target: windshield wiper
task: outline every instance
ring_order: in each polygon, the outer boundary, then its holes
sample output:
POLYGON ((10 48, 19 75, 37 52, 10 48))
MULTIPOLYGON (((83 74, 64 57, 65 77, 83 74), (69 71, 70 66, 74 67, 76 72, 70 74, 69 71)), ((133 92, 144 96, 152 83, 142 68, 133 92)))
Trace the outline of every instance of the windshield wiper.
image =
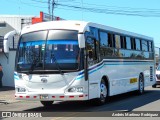
POLYGON ((42 67, 43 66, 41 62, 39 60, 39 56, 37 56, 35 51, 32 51, 32 53, 31 57, 34 58, 31 65, 30 69, 31 73, 37 65, 37 67, 42 67))
POLYGON ((36 66, 37 65, 37 61, 38 60, 34 59, 32 64, 31 65, 30 69, 31 71, 32 72, 36 66))
POLYGON ((51 60, 53 58, 54 61, 61 75, 65 74, 61 71, 58 61, 57 63, 57 60, 54 54, 53 53, 52 51, 51 56, 51 60))

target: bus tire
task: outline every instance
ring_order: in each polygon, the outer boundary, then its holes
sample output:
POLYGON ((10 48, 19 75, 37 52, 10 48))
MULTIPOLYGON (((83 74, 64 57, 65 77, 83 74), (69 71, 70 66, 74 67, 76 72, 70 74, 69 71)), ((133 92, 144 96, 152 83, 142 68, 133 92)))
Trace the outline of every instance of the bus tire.
POLYGON ((40 101, 43 106, 46 107, 47 107, 52 105, 54 101, 40 101))
POLYGON ((102 78, 100 85, 100 92, 99 90, 100 94, 100 97, 93 100, 93 104, 95 105, 99 105, 97 106, 102 105, 106 103, 106 99, 108 96, 108 91, 107 86, 104 79, 102 78))
POLYGON ((155 84, 151 86, 153 87, 151 88, 156 88, 156 84, 155 84))
POLYGON ((144 78, 142 74, 140 74, 139 77, 138 92, 138 94, 141 95, 144 93, 144 78))

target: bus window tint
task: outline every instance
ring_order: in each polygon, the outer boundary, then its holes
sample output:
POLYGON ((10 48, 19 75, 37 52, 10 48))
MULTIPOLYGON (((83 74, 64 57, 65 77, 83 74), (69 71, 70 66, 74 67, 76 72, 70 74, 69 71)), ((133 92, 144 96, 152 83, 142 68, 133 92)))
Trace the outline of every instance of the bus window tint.
POLYGON ((131 38, 131 49, 136 50, 136 47, 135 38, 131 38))
POLYGON ((121 44, 121 48, 126 49, 126 38, 124 36, 120 36, 121 44))
POLYGON ((141 50, 140 39, 135 39, 136 45, 136 50, 141 50))
POLYGON ((116 48, 121 48, 120 40, 120 36, 119 35, 115 35, 115 38, 116 48))
POLYGON ((57 63, 58 63, 61 70, 76 70, 78 69, 79 57, 79 53, 78 38, 77 31, 61 30, 50 30, 48 36, 47 43, 46 41, 46 46, 45 65, 45 69, 50 70, 57 70, 58 68, 56 64, 57 63))
POLYGON ((142 51, 148 51, 148 46, 147 41, 143 40, 142 41, 142 51))
POLYGON ((149 41, 148 43, 149 47, 149 52, 152 52, 152 42, 149 41))
POLYGON ((113 35, 114 34, 108 33, 108 47, 114 47, 114 42, 113 35))
POLYGON ((98 39, 98 29, 94 27, 90 27, 90 31, 91 35, 93 35, 96 39, 97 41, 98 39))
POLYGON ((127 49, 131 49, 131 41, 130 37, 126 37, 126 41, 127 49))
POLYGON ((91 38, 88 37, 86 42, 87 44, 87 46, 86 46, 89 59, 90 60, 96 60, 96 52, 95 41, 91 38))
POLYGON ((100 46, 104 47, 108 47, 108 34, 104 32, 100 32, 100 46))

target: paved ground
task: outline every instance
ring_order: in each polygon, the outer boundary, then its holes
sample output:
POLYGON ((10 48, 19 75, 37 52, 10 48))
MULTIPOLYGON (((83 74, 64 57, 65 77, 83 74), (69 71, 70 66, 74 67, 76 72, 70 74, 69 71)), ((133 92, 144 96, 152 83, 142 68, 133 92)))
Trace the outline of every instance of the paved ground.
POLYGON ((14 95, 15 91, 14 87, 4 87, 0 88, 0 104, 7 104, 15 102, 19 102, 16 100, 15 101, 15 96, 14 95))
MULTIPOLYGON (((0 101, 4 101, 0 103, 0 112, 3 111, 11 111, 16 112, 22 113, 20 112, 36 113, 41 112, 39 113, 45 114, 43 113, 51 114, 51 118, 47 115, 46 116, 48 117, 38 118, 31 117, 29 118, 22 118, 25 120, 42 120, 86 120, 90 119, 97 120, 136 120, 160 120, 160 117, 108 117, 102 116, 100 117, 98 116, 102 114, 100 113, 108 114, 108 112, 119 112, 130 111, 126 113, 133 112, 138 112, 157 113, 159 114, 160 109, 159 104, 160 106, 160 87, 156 88, 148 87, 145 90, 147 91, 142 95, 138 95, 134 92, 126 93, 121 95, 113 96, 111 97, 109 102, 102 106, 93 106, 87 102, 56 102, 52 105, 48 107, 43 107, 43 105, 41 105, 39 101, 18 101, 14 99, 14 88, 6 88, 0 89, 0 101), (11 104, 4 104, 4 102, 9 103, 13 103, 11 104), (90 113, 95 115, 90 115, 92 117, 89 117, 90 113), (57 115, 60 114, 62 115, 57 115)), ((14 120, 23 119, 20 117, 14 117, 10 118, 2 118, 5 120, 14 120)))

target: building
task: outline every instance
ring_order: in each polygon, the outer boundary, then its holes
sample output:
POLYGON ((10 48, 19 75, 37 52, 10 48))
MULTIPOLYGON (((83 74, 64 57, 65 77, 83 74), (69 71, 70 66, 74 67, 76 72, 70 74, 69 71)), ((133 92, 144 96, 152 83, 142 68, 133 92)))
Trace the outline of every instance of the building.
POLYGON ((14 30, 19 31, 25 26, 31 24, 33 16, 25 16, 9 15, 0 15, 0 63, 2 64, 3 68, 3 77, 2 82, 3 86, 14 86, 14 77, 13 79, 14 74, 14 70, 15 60, 16 52, 19 36, 17 35, 15 35, 13 41, 9 41, 9 51, 8 53, 4 53, 3 50, 3 39, 5 35, 9 32, 14 30))
POLYGON ((9 32, 14 30, 19 31, 21 31, 22 28, 27 25, 34 24, 40 22, 49 21, 53 19, 56 20, 62 20, 61 18, 57 17, 52 18, 51 16, 42 12, 40 12, 40 17, 31 16, 27 16, 11 15, 0 15, 0 63, 2 64, 3 68, 3 73, 4 73, 2 81, 3 86, 14 86, 14 73, 15 59, 17 46, 19 38, 19 36, 20 35, 16 34, 12 37, 14 37, 13 41, 9 41, 9 52, 7 53, 4 52, 3 48, 4 36, 9 32))

